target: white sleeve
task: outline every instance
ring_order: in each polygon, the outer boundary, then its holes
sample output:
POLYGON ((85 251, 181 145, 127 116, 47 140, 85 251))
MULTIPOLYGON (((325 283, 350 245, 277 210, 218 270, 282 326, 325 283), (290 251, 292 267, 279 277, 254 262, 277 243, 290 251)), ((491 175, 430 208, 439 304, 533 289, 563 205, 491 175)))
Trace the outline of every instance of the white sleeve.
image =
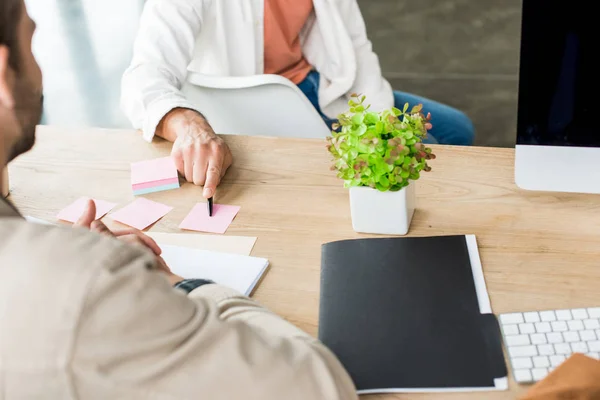
POLYGON ((349 93, 355 92, 366 95, 367 98, 366 103, 371 104, 373 110, 378 111, 391 108, 394 104, 393 91, 388 81, 383 78, 378 56, 373 51, 371 42, 368 38, 365 23, 358 5, 357 0, 339 0, 341 15, 352 41, 356 56, 357 68, 357 75, 354 83, 349 93))
POLYGON ((134 128, 142 130, 144 139, 151 141, 154 136, 156 128, 163 117, 171 110, 178 107, 198 110, 196 106, 188 101, 180 90, 187 76, 187 68, 192 58, 196 41, 202 26, 201 8, 194 4, 194 0, 148 0, 141 17, 139 29, 134 44, 132 62, 122 77, 121 98, 121 106, 134 128))

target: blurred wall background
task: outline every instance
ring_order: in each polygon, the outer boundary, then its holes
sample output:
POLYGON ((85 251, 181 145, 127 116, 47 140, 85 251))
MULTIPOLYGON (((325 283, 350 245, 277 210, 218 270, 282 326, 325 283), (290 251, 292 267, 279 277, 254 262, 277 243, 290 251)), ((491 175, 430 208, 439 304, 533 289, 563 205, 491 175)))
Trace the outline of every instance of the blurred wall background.
MULTIPOLYGON (((384 74, 395 89, 411 92, 450 104, 463 110, 473 119, 477 132, 476 145, 512 147, 515 142, 521 0, 358 0, 375 50, 379 54, 384 74)), ((129 124, 119 108, 120 76, 130 61, 132 44, 144 0, 26 0, 30 13, 39 25, 33 48, 43 69, 46 101, 43 123, 66 126, 95 126, 111 128, 128 128, 129 124)))

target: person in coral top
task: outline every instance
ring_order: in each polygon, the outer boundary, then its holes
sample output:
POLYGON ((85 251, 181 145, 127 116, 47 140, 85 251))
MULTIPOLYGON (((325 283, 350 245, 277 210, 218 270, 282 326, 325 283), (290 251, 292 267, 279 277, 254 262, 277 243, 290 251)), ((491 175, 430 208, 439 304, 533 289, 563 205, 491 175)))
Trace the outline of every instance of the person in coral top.
POLYGON ((231 153, 224 142, 215 133, 202 114, 201 106, 191 103, 180 90, 189 71, 216 76, 245 76, 261 74, 278 74, 290 80, 299 87, 327 123, 331 125, 339 113, 346 111, 348 98, 354 92, 366 95, 373 110, 377 111, 406 103, 423 104, 425 112, 431 112, 433 128, 430 132, 430 141, 444 144, 471 145, 474 137, 474 129, 470 119, 462 112, 449 106, 415 95, 393 90, 382 75, 378 59, 367 36, 364 21, 356 0, 147 0, 134 47, 133 59, 122 80, 122 107, 135 128, 142 130, 146 141, 157 135, 174 143, 172 153, 180 172, 190 182, 204 186, 203 195, 207 198, 212 197, 222 177, 233 161, 231 153))

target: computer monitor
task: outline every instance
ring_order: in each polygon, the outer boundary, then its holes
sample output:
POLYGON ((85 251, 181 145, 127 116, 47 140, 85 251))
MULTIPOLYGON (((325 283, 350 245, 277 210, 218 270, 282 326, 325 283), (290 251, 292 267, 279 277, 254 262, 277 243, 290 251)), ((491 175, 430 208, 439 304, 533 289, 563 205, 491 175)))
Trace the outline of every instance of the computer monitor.
POLYGON ((515 170, 516 184, 523 189, 566 192, 600 193, 600 32, 600 23, 587 0, 523 0, 518 106, 518 119, 515 170))

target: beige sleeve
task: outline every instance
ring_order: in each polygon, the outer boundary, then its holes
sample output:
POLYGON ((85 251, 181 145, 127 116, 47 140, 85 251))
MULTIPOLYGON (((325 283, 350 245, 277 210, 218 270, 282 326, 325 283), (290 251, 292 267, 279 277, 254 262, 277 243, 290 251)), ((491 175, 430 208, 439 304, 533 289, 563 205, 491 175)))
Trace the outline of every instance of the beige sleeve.
POLYGON ((171 288, 162 275, 151 267, 152 259, 143 254, 121 260, 120 265, 104 269, 94 281, 80 319, 72 365, 75 390, 83 398, 101 398, 100 394, 113 397, 117 395, 148 398, 164 396, 180 399, 192 398, 229 399, 357 399, 355 388, 347 373, 333 354, 316 340, 284 320, 233 290, 216 285, 207 285, 194 290, 188 298, 183 292, 171 288))

